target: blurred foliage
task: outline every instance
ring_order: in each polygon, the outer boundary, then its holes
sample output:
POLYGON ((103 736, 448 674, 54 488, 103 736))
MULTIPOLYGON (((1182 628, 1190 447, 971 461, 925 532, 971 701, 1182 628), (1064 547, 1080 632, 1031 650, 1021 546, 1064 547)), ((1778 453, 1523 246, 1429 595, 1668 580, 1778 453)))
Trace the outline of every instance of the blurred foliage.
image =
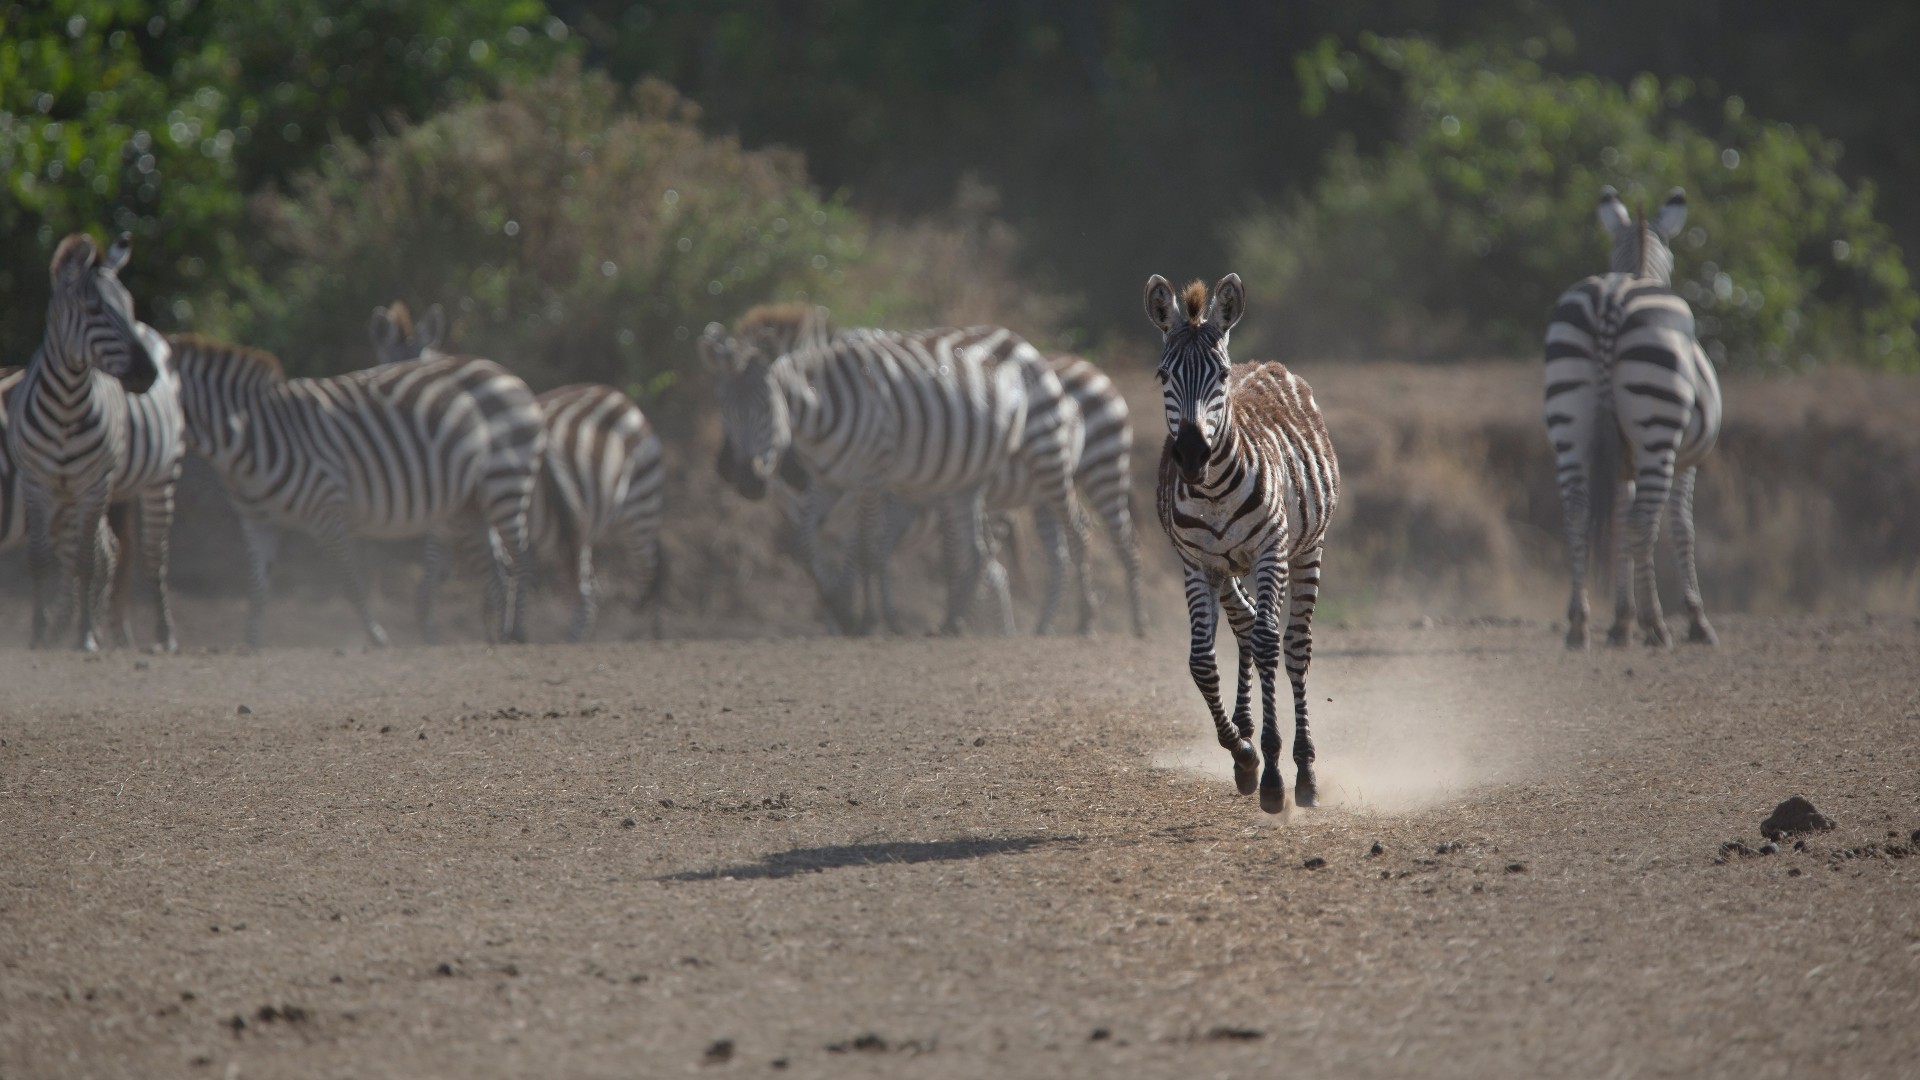
POLYGON ((652 396, 672 381, 670 357, 692 353, 688 341, 708 320, 725 320, 768 297, 819 298, 866 250, 865 226, 839 200, 823 198, 807 184, 801 158, 788 150, 745 151, 731 138, 709 138, 697 128, 697 110, 664 84, 646 81, 630 93, 570 62, 554 75, 506 87, 497 99, 461 105, 364 145, 342 140, 317 171, 297 177, 288 195, 262 195, 254 208, 273 258, 242 296, 241 338, 283 354, 292 370, 311 374, 361 366, 371 361, 366 328, 371 306, 398 297, 419 310, 432 301, 445 305, 452 323, 449 346, 507 360, 535 383, 592 378, 652 396))
POLYGON ((442 105, 494 89, 501 79, 545 68, 569 47, 566 28, 537 0, 470 5, 453 0, 368 0, 351 5, 309 0, 37 0, 0 6, 0 168, 7 195, 0 204, 0 363, 22 363, 40 339, 52 249, 66 232, 134 233, 137 247, 127 279, 146 317, 163 326, 208 325, 194 317, 194 299, 248 278, 245 196, 315 162, 336 135, 363 138, 398 117, 423 117, 442 105))
POLYGON ((1920 302, 1886 227, 1874 219, 1872 185, 1850 185, 1834 171, 1840 148, 1812 131, 1754 119, 1737 96, 1723 100, 1711 135, 1674 115, 1696 95, 1691 83, 1641 76, 1625 87, 1591 76, 1561 76, 1542 69, 1547 43, 1530 41, 1520 53, 1481 46, 1446 51, 1427 41, 1366 36, 1357 52, 1326 42, 1297 61, 1307 111, 1315 113, 1339 95, 1387 95, 1401 105, 1402 137, 1367 156, 1342 143, 1309 193, 1236 223, 1228 230, 1236 264, 1255 290, 1273 298, 1274 318, 1257 323, 1266 343, 1295 352, 1400 353, 1428 356, 1537 351, 1553 301, 1575 279, 1605 271, 1611 244, 1593 220, 1596 191, 1606 183, 1657 208, 1670 185, 1689 191, 1689 227, 1675 242, 1675 286, 1694 307, 1702 340, 1717 361, 1737 367, 1794 366, 1841 359, 1908 369, 1920 366, 1914 331, 1920 302))

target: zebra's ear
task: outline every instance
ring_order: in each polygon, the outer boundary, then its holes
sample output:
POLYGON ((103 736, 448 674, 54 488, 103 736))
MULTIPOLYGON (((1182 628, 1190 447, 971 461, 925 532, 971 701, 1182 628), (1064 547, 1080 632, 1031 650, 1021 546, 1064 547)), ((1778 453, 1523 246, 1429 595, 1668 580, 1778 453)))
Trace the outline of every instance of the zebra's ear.
POLYGON ((1245 313, 1245 297, 1243 285, 1237 273, 1229 273, 1216 284, 1209 308, 1208 321, 1216 326, 1224 337, 1245 313))
POLYGON ((712 374, 725 377, 738 374, 741 366, 737 352, 723 325, 717 322, 710 322, 697 341, 697 350, 703 364, 712 374))
POLYGON ((378 306, 373 309, 369 324, 369 334, 371 342, 383 359, 403 344, 399 330, 388 308, 384 306, 378 306))
POLYGON ((1145 309, 1151 321, 1162 330, 1163 335, 1170 333, 1174 326, 1178 315, 1176 301, 1173 290, 1168 280, 1155 273, 1147 281, 1143 297, 1145 309))
POLYGON ((1616 190, 1610 186, 1603 186, 1595 212, 1599 222, 1611 235, 1632 228, 1632 220, 1630 212, 1616 190))
POLYGON ((1684 227, 1687 215, 1687 202, 1684 188, 1675 187, 1669 193, 1664 204, 1653 220, 1653 227, 1662 239, 1670 242, 1684 227))
POLYGON ((104 268, 116 274, 126 266, 130 258, 132 239, 130 232, 123 232, 115 240, 109 250, 104 264, 104 268))
POLYGON ((415 340, 421 350, 438 349, 442 342, 446 327, 446 318, 444 308, 438 303, 432 305, 415 326, 415 340))

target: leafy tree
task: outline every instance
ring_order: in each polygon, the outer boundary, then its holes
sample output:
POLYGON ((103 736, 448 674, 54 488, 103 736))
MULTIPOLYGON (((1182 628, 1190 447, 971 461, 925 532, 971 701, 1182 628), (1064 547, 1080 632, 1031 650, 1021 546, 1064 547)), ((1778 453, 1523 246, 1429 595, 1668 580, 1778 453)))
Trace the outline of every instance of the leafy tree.
POLYGON ((1812 131, 1758 121, 1737 97, 1725 99, 1711 135, 1673 115, 1695 92, 1685 79, 1665 84, 1645 75, 1624 86, 1590 76, 1554 75, 1541 67, 1546 45, 1532 42, 1526 54, 1481 46, 1448 51, 1423 40, 1364 37, 1357 52, 1327 42, 1297 63, 1309 112, 1342 95, 1386 95, 1401 107, 1402 138, 1364 156, 1348 144, 1335 148, 1311 193, 1237 222, 1228 232, 1236 258, 1253 287, 1277 299, 1266 341, 1293 350, 1375 351, 1391 347, 1430 356, 1535 350, 1553 300, 1573 280, 1604 270, 1608 246, 1593 223, 1592 208, 1600 185, 1613 184, 1629 199, 1656 204, 1675 183, 1689 190, 1689 227, 1676 244, 1675 287, 1693 304, 1703 341, 1718 360, 1740 366, 1802 367, 1835 359, 1906 368, 1920 365, 1915 333, 1920 306, 1899 251, 1874 215, 1872 184, 1850 185, 1835 172, 1841 148, 1812 131))
POLYGON ((572 44, 539 0, 470 5, 451 0, 377 0, 349 5, 309 0, 43 0, 0 7, 0 167, 8 191, 0 203, 0 234, 10 241, 0 253, 0 363, 24 361, 40 337, 52 247, 69 231, 134 232, 137 252, 128 278, 146 316, 163 325, 195 325, 194 298, 250 275, 244 216, 246 193, 277 182, 314 161, 336 133, 363 138, 397 117, 422 117, 446 102, 465 100, 513 75, 545 69, 572 44))
POLYGON ((702 134, 694 108, 663 84, 646 82, 627 95, 608 79, 568 64, 551 77, 505 86, 497 99, 461 105, 362 145, 343 139, 315 171, 296 178, 288 195, 264 195, 255 206, 271 258, 241 294, 234 321, 243 340, 281 352, 295 371, 321 373, 362 366, 371 358, 365 330, 371 306, 399 298, 414 306, 440 302, 453 320, 452 344, 506 361, 536 384, 582 379, 613 383, 646 398, 665 390, 693 355, 690 340, 708 320, 727 320, 768 297, 821 299, 867 251, 866 227, 840 201, 822 197, 807 184, 801 157, 787 150, 744 151, 735 140, 702 134))

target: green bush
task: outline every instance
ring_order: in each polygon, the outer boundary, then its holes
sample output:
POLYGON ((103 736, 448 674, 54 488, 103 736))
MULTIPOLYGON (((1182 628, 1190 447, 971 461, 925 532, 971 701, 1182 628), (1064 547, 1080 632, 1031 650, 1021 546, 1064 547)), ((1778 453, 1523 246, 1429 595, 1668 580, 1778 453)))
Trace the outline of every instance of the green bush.
POLYGON ((1568 284, 1605 268, 1610 245, 1593 220, 1595 197, 1603 183, 1619 188, 1629 203, 1657 205, 1671 185, 1689 193, 1689 227, 1676 243, 1675 287, 1693 304, 1703 342, 1721 364, 1742 368, 1792 367, 1842 360, 1908 370, 1920 365, 1915 333, 1920 304, 1896 246, 1874 215, 1871 185, 1849 186, 1834 170, 1841 148, 1815 132, 1753 119, 1737 97, 1724 100, 1711 136, 1680 117, 1694 93, 1684 79, 1664 86, 1646 75, 1623 87, 1592 76, 1551 74, 1539 65, 1546 48, 1529 42, 1531 58, 1498 48, 1442 49, 1426 41, 1364 37, 1357 53, 1327 42, 1297 61, 1307 110, 1318 113, 1337 95, 1388 95, 1404 113, 1403 137, 1367 158, 1345 144, 1329 155, 1324 176, 1305 197, 1239 220, 1229 234, 1237 265, 1255 290, 1273 298, 1274 317, 1259 321, 1265 344, 1295 352, 1400 352, 1424 357, 1537 351, 1551 305, 1568 284))
POLYGON ((336 133, 364 137, 394 116, 422 117, 441 105, 491 90, 503 77, 544 70, 572 47, 566 30, 539 0, 474 5, 450 0, 378 0, 348 5, 322 0, 52 0, 25 4, 0 4, 0 238, 0 364, 22 362, 41 337, 50 254, 66 232, 135 233, 136 255, 126 277, 145 317, 164 327, 195 326, 222 332, 195 311, 249 271, 245 194, 309 166, 336 133))
POLYGON ((264 240, 275 253, 240 295, 230 321, 243 341, 281 353, 294 371, 317 374, 369 363, 366 327, 370 307, 394 299, 444 305, 451 320, 451 345, 507 361, 537 384, 584 378, 629 388, 644 398, 663 389, 692 357, 691 339, 708 320, 726 320, 766 298, 818 296, 866 250, 864 225, 840 201, 821 197, 807 184, 801 157, 788 151, 745 151, 733 139, 708 137, 697 128, 695 109, 663 84, 647 82, 625 95, 608 79, 568 64, 552 76, 506 87, 498 99, 461 105, 364 145, 342 140, 319 170, 296 179, 289 194, 261 196, 254 204, 264 240))

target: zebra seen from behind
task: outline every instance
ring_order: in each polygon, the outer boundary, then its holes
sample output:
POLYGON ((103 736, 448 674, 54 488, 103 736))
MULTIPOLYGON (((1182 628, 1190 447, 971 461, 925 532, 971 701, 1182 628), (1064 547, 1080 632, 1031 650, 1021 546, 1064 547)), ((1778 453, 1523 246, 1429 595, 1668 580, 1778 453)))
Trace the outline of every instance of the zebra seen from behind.
MULTIPOLYGON (((845 493, 854 493, 862 510, 861 543, 880 534, 873 518, 886 495, 940 510, 951 571, 943 632, 957 633, 967 617, 987 562, 984 491, 995 471, 1017 456, 1031 475, 1037 500, 1064 525, 1071 560, 1084 561, 1086 526, 1070 481, 1080 438, 1078 411, 1037 349, 1000 327, 943 328, 906 332, 860 329, 829 333, 823 309, 797 312, 764 311, 765 333, 750 324, 740 338, 711 323, 699 342, 703 359, 715 377, 723 423, 744 494, 761 493, 791 452, 809 479, 799 538, 821 594, 850 623, 843 601, 845 578, 826 565, 818 545, 819 523, 845 493)), ((1082 590, 1082 624, 1091 618, 1091 598, 1082 590)), ((1042 619, 1057 605, 1058 590, 1052 589, 1042 619)))
POLYGON ((1597 551, 1610 533, 1614 547, 1615 620, 1607 635, 1610 645, 1626 644, 1638 597, 1639 621, 1646 644, 1667 648, 1673 643, 1658 601, 1652 558, 1663 506, 1671 516, 1691 641, 1712 644, 1718 639, 1705 615, 1695 563, 1694 492, 1698 465, 1717 441, 1722 417, 1721 393, 1713 367, 1697 341, 1691 308, 1670 286, 1673 259, 1670 244, 1683 228, 1687 210, 1684 192, 1675 187, 1656 217, 1632 216, 1613 187, 1602 188, 1597 215, 1614 240, 1609 273, 1584 279, 1559 297, 1546 335, 1544 418, 1555 455, 1569 551, 1571 586, 1566 647, 1580 649, 1588 646, 1587 568, 1590 544, 1597 551))
MULTIPOLYGON (((634 582, 634 607, 654 602, 658 631, 658 596, 663 572, 660 530, 663 508, 664 465, 661 441, 641 409, 625 394, 609 386, 575 383, 539 395, 546 441, 540 476, 529 507, 528 530, 533 552, 556 554, 567 573, 576 600, 567 639, 581 642, 590 631, 596 615, 593 550, 600 545, 619 551, 634 582)), ((446 326, 442 309, 436 304, 415 324, 405 304, 397 301, 391 307, 374 309, 370 331, 379 364, 390 364, 437 352, 446 326)), ((449 560, 442 544, 429 540, 421 610, 424 624, 430 611, 425 598, 443 577, 449 560)))
MULTIPOLYGON (((104 591, 101 526, 110 504, 136 503, 140 510, 143 554, 156 599, 156 648, 171 652, 177 648, 167 590, 168 537, 183 449, 176 379, 163 338, 136 320, 131 297, 116 276, 131 255, 131 237, 123 233, 103 257, 91 238, 77 233, 62 240, 51 263, 52 290, 43 342, 9 394, 6 438, 26 516, 34 589, 33 644, 50 644, 49 591, 57 580, 77 597, 79 648, 98 649, 97 601, 104 591)), ((125 589, 116 591, 116 608, 125 602, 125 589)))
POLYGON ((1190 671, 1212 715, 1219 742, 1232 753, 1236 784, 1242 795, 1260 791, 1262 810, 1279 814, 1288 804, 1279 772, 1282 739, 1278 728, 1274 684, 1282 643, 1282 613, 1287 672, 1293 688, 1295 799, 1307 807, 1318 797, 1305 688, 1326 527, 1339 495, 1337 460, 1309 386, 1279 363, 1231 364, 1227 337, 1244 312, 1245 296, 1239 276, 1230 273, 1209 293, 1201 281, 1192 282, 1179 296, 1159 274, 1148 279, 1144 299, 1148 315, 1164 336, 1156 374, 1163 387, 1168 436, 1161 455, 1157 499, 1160 520, 1183 564, 1191 633, 1190 671), (1231 718, 1221 708, 1214 641, 1223 607, 1238 645, 1236 703, 1231 718), (1260 673, 1263 716, 1259 754, 1252 744, 1250 665, 1260 673))
POLYGON ((308 532, 340 570, 349 596, 372 643, 384 646, 387 634, 373 616, 353 545, 354 538, 400 539, 432 535, 451 545, 479 547, 489 565, 487 619, 489 638, 525 639, 522 598, 527 570, 526 517, 545 443, 539 407, 527 385, 495 363, 465 358, 430 358, 318 379, 288 379, 272 354, 189 336, 170 338, 181 384, 190 447, 209 462, 239 515, 251 560, 248 642, 257 645, 263 638, 265 608, 280 527, 308 532))

